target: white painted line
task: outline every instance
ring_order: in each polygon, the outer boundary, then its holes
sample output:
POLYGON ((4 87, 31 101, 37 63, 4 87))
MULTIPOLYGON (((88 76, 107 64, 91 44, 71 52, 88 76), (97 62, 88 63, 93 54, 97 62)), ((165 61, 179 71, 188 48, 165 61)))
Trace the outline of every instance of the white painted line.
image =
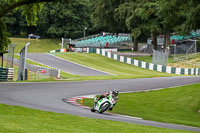
POLYGON ((66 102, 75 103, 77 102, 75 101, 69 101, 69 100, 66 102))
POLYGON ((89 98, 93 98, 97 95, 95 94, 91 94, 93 95, 86 95, 83 97, 89 98))
MULTIPOLYGON (((143 118, 136 117, 124 115, 114 114, 115 116, 119 116, 128 118, 135 119, 142 120, 143 118)), ((111 114, 113 114, 112 112, 111 114)))

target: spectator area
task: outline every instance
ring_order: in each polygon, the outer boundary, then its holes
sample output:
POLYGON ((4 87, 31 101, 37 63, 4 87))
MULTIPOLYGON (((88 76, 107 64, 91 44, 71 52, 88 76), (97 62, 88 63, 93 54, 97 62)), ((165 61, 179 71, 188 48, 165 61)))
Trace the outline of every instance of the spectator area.
POLYGON ((193 32, 189 35, 186 36, 174 35, 170 37, 170 40, 181 41, 181 40, 185 40, 197 37, 200 37, 200 30, 196 31, 198 32, 193 32))
POLYGON ((116 47, 117 45, 118 44, 123 43, 127 43, 131 41, 131 40, 130 36, 120 36, 108 35, 104 35, 106 36, 100 35, 102 36, 91 37, 93 38, 88 38, 76 41, 72 41, 72 45, 73 44, 77 47, 106 47, 106 44, 108 44, 108 47, 116 47))

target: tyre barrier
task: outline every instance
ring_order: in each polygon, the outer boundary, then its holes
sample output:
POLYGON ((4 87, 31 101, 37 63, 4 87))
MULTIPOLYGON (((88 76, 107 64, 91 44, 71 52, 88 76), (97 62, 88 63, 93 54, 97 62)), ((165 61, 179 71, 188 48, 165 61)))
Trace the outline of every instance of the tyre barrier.
POLYGON ((14 75, 14 68, 4 68, 0 67, 0 81, 13 81, 14 75))

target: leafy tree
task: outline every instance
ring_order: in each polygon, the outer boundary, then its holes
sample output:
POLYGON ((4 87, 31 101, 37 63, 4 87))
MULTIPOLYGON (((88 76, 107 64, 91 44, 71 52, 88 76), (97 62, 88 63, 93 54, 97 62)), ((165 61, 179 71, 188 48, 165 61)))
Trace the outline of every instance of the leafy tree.
POLYGON ((118 6, 119 7, 115 9, 115 19, 119 22, 125 25, 131 33, 131 35, 133 39, 134 43, 133 50, 136 51, 138 50, 138 43, 137 39, 141 34, 141 28, 139 28, 140 23, 141 19, 135 14, 135 10, 137 9, 138 3, 135 1, 127 1, 123 3, 118 6))
POLYGON ((6 50, 7 46, 9 42, 8 40, 9 40, 7 36, 9 34, 6 31, 5 19, 4 21, 3 18, 4 17, 10 12, 19 7, 22 7, 23 11, 23 13, 26 17, 26 18, 28 25, 35 25, 37 20, 37 13, 39 13, 42 7, 41 2, 62 2, 60 1, 70 2, 70 0, 0 0, 0 19, 1 27, 0 33, 1 31, 0 40, 0 50, 6 50))
POLYGON ((6 50, 8 45, 10 42, 11 41, 7 38, 8 34, 6 31, 6 25, 3 21, 3 20, 0 19, 0 52, 1 50, 4 51, 6 50))
POLYGON ((3 19, 7 26, 7 32, 11 33, 10 34, 10 36, 23 36, 23 37, 27 35, 27 24, 26 19, 24 15, 22 15, 22 11, 20 10, 13 10, 13 11, 9 13, 4 17, 3 18, 3 19))
POLYGON ((157 19, 160 21, 161 27, 163 30, 165 37, 165 41, 164 48, 167 48, 170 44, 170 33, 178 26, 182 25, 184 22, 184 17, 185 17, 184 13, 184 9, 183 9, 185 4, 184 1, 174 0, 167 0, 169 1, 162 0, 158 0, 156 1, 157 7, 157 19))
POLYGON ((183 5, 184 11, 184 13, 186 17, 186 21, 182 24, 180 28, 182 29, 182 33, 187 34, 193 30, 200 29, 200 14, 199 16, 200 12, 200 4, 198 0, 191 0, 189 1, 185 0, 183 1, 184 3, 184 7, 183 5))
POLYGON ((125 22, 125 24, 131 33, 132 36, 134 41, 134 50, 137 50, 138 48, 138 44, 137 40, 140 35, 150 33, 152 33, 154 42, 154 48, 157 49, 157 43, 155 38, 157 37, 158 29, 159 31, 158 25, 159 25, 156 18, 155 13, 156 12, 155 3, 154 1, 149 1, 145 0, 141 1, 137 0, 126 0, 125 2, 118 7, 115 11, 115 18, 117 19, 125 22))
POLYGON ((40 21, 38 21, 37 27, 39 30, 38 32, 40 33, 45 32, 46 34, 47 35, 51 37, 62 37, 73 38, 82 37, 83 35, 83 31, 84 27, 89 27, 90 20, 89 11, 89 10, 86 4, 81 0, 72 0, 72 2, 68 4, 62 3, 49 3, 45 5, 42 11, 39 16, 40 21))
POLYGON ((114 14, 115 10, 124 0, 100 0, 96 2, 96 8, 92 14, 92 19, 94 26, 98 28, 99 27, 104 27, 102 28, 106 29, 111 32, 115 33, 119 32, 126 31, 126 26, 123 26, 121 22, 120 24, 114 17, 114 14))

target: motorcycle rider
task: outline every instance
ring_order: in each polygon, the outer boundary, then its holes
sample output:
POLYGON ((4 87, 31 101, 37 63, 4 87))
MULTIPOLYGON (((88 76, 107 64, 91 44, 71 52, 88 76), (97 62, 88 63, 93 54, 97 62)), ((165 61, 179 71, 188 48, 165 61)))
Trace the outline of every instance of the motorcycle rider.
MULTIPOLYGON (((95 106, 97 102, 102 99, 110 95, 111 93, 114 100, 115 98, 116 102, 118 99, 118 95, 119 91, 116 89, 114 90, 103 94, 97 99, 99 100, 94 101, 95 103, 94 102, 95 106)), ((113 108, 109 109, 109 110, 113 110, 111 109, 113 108)), ((93 108, 92 110, 94 110, 93 108)))
POLYGON ((112 94, 113 98, 116 100, 118 100, 118 95, 119 91, 117 89, 113 90, 113 91, 102 94, 98 100, 96 102, 103 98, 107 97, 108 95, 112 94))

